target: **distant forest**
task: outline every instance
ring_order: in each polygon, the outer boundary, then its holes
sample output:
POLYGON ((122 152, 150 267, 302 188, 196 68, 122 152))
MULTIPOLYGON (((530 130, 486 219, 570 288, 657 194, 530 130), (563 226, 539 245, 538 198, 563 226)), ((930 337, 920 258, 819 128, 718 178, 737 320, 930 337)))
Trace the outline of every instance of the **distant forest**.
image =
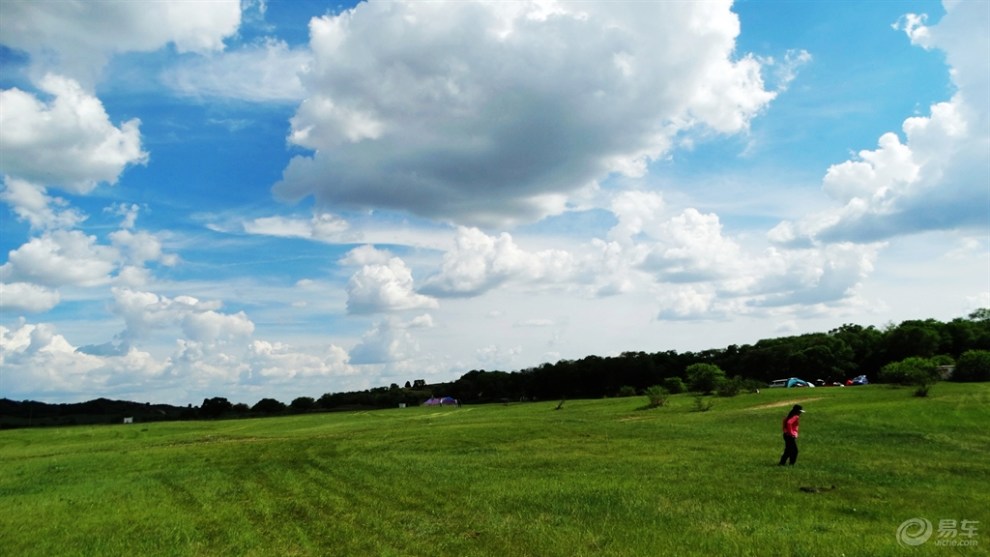
POLYGON ((579 360, 564 360, 517 371, 471 370, 455 381, 431 384, 419 379, 357 392, 326 393, 317 398, 301 396, 288 404, 268 397, 251 406, 219 397, 205 399, 201 406, 178 406, 99 399, 74 405, 0 399, 0 428, 123 422, 126 417, 136 422, 230 418, 419 405, 433 397, 451 397, 463 404, 593 398, 636 395, 655 385, 692 387, 686 371, 697 363, 716 367, 724 373, 724 384, 735 386, 727 394, 763 386, 775 379, 797 377, 810 381, 843 382, 854 376, 867 374, 871 382, 883 381, 883 367, 910 359, 924 358, 949 369, 962 358, 967 362, 965 373, 957 373, 949 379, 964 381, 990 381, 990 307, 945 323, 933 319, 912 320, 880 328, 846 324, 831 331, 761 340, 751 345, 735 345, 698 352, 626 352, 614 357, 588 356, 579 360))

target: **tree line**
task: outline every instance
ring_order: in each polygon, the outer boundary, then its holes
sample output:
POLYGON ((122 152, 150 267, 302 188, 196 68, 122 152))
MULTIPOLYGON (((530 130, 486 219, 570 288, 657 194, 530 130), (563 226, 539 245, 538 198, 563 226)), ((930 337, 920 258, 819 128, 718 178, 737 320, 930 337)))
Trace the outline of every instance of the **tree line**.
POLYGON ((827 332, 764 339, 750 345, 736 345, 696 352, 628 352, 609 357, 590 355, 578 360, 563 360, 517 371, 472 369, 454 381, 429 384, 420 379, 362 391, 326 393, 318 398, 303 396, 286 403, 267 397, 250 406, 220 397, 206 398, 199 407, 178 407, 100 400, 76 405, 51 405, 30 401, 20 403, 0 398, 0 427, 64 423, 68 415, 74 423, 92 423, 100 418, 117 422, 128 413, 140 422, 162 419, 211 419, 373 408, 393 408, 402 404, 414 406, 434 396, 450 396, 464 403, 478 403, 596 398, 640 394, 655 386, 674 393, 684 390, 731 395, 742 390, 759 388, 778 378, 797 377, 810 381, 841 382, 858 375, 867 375, 871 381, 912 384, 924 387, 953 367, 952 381, 990 381, 990 307, 947 322, 931 319, 906 321, 881 327, 846 324, 827 332))

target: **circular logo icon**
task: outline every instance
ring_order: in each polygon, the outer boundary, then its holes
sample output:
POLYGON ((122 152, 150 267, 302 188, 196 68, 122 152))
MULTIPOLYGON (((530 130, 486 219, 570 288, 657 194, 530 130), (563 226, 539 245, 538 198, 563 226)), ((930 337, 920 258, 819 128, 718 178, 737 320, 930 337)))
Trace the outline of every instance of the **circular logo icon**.
POLYGON ((897 537, 898 543, 905 547, 922 545, 931 537, 933 530, 931 522, 925 518, 915 517, 907 520, 900 524, 897 530, 897 537))

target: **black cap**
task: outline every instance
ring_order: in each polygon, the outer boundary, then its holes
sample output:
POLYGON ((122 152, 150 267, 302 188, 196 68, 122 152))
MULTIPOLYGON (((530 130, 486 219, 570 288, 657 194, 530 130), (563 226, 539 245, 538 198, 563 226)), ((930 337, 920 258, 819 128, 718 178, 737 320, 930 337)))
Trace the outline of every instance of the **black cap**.
POLYGON ((794 405, 791 412, 794 413, 803 413, 805 412, 802 406, 800 405, 794 405))

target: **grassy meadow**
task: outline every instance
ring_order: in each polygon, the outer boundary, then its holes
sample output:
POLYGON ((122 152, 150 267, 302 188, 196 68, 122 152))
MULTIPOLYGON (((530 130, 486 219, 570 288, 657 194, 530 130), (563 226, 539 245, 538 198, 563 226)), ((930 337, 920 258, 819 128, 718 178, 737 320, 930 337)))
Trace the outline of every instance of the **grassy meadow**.
POLYGON ((730 398, 713 398, 710 411, 696 412, 692 395, 673 395, 664 408, 644 409, 645 397, 567 401, 559 411, 556 402, 388 410, 210 422, 181 422, 1 431, 0 436, 0 554, 14 556, 185 556, 208 555, 470 556, 823 555, 990 555, 990 384, 936 384, 928 398, 912 397, 913 389, 876 386, 850 388, 776 389, 730 398), (899 524, 916 516, 931 520, 978 521, 974 546, 939 546, 937 534, 919 547, 901 547, 896 536, 899 524), (780 420, 795 401, 805 405, 796 467, 775 466, 781 451, 780 420))

